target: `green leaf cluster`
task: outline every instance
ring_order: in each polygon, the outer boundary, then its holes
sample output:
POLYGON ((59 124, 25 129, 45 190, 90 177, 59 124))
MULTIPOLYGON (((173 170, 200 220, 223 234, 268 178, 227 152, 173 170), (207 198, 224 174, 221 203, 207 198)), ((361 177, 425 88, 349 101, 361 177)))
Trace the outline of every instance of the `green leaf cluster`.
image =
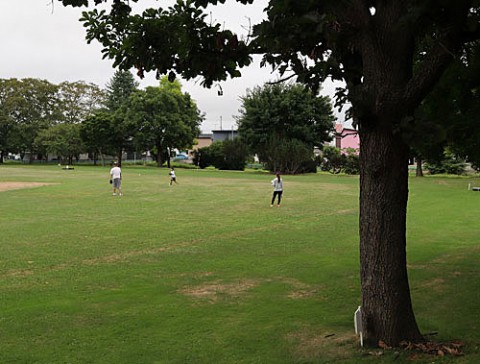
POLYGON ((234 138, 233 140, 215 141, 210 146, 198 149, 194 153, 194 163, 203 169, 209 166, 213 166, 218 169, 223 170, 244 170, 249 156, 249 151, 247 146, 244 144, 240 138, 234 138))
POLYGON ((128 2, 114 1, 109 14, 104 10, 93 10, 84 12, 81 20, 87 29, 87 42, 96 40, 103 45, 103 57, 113 59, 114 65, 126 70, 134 68, 139 76, 143 77, 145 72, 155 71, 158 78, 167 73, 172 81, 178 72, 186 80, 201 76, 203 85, 210 88, 215 82, 242 76, 238 69, 251 64, 250 49, 244 40, 238 39, 237 35, 228 30, 223 30, 220 24, 210 24, 208 17, 197 5, 194 1, 179 1, 167 9, 147 9, 141 14, 133 14, 128 2))
POLYGON ((182 150, 191 147, 195 138, 199 132, 199 126, 203 118, 195 103, 188 93, 182 93, 180 82, 171 83, 164 77, 158 87, 148 87, 144 90, 139 90, 131 95, 125 117, 135 125, 134 142, 137 149, 154 151, 157 158, 157 163, 160 167, 166 158, 169 164, 173 149, 182 150))
POLYGON ((40 133, 46 134, 48 129, 60 124, 79 124, 103 104, 103 93, 96 85, 80 82, 64 82, 58 85, 53 84, 46 80, 26 78, 27 79, 0 79, 0 132, 1 162, 8 153, 18 153, 23 157, 29 152, 31 161, 35 154, 39 154, 43 157, 53 149, 41 143, 37 139, 40 133))
POLYGON ((62 161, 69 165, 73 164, 74 158, 82 153, 84 149, 80 133, 81 124, 71 124, 64 123, 60 124, 57 124, 47 129, 41 130, 35 138, 35 143, 38 147, 38 150, 44 152, 45 156, 50 153, 57 155, 62 161))
POLYGON ((238 129, 241 137, 253 153, 257 154, 262 162, 267 163, 269 170, 291 173, 297 173, 302 162, 313 158, 313 147, 320 147, 331 138, 330 134, 333 127, 334 118, 329 97, 317 96, 310 90, 301 84, 289 84, 277 83, 255 88, 242 98, 242 106, 238 120, 238 129))
POLYGON ((337 174, 341 172, 348 174, 359 174, 360 168, 359 155, 352 149, 342 153, 341 149, 331 146, 327 146, 323 149, 321 159, 320 166, 323 171, 327 171, 333 174, 337 174))

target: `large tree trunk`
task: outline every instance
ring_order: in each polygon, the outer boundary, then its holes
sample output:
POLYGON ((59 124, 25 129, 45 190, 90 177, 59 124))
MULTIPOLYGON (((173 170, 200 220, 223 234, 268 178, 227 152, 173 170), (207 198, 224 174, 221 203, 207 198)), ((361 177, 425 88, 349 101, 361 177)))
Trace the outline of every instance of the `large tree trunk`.
POLYGON ((423 177, 423 169, 422 167, 423 161, 421 157, 417 157, 416 160, 416 176, 419 177, 423 177))
POLYGON ((123 148, 119 148, 117 152, 117 160, 118 166, 121 166, 122 162, 123 152, 123 148))
POLYGON ((163 160, 163 156, 161 150, 162 152, 162 146, 161 142, 157 142, 156 144, 157 154, 156 163, 157 161, 157 167, 162 167, 164 161, 163 160))
POLYGON ((102 166, 103 166, 107 165, 105 163, 105 157, 102 149, 100 148, 99 152, 102 164, 102 166))
POLYGON ((171 151, 170 147, 167 147, 167 167, 170 168, 171 168, 171 151))
POLYGON ((399 136, 395 136, 390 128, 378 128, 361 134, 360 159, 361 166, 360 179, 360 250, 363 322, 367 342, 375 346, 381 339, 388 345, 397 346, 403 340, 419 341, 421 337, 412 308, 406 265, 406 214, 408 195, 408 149, 399 136))

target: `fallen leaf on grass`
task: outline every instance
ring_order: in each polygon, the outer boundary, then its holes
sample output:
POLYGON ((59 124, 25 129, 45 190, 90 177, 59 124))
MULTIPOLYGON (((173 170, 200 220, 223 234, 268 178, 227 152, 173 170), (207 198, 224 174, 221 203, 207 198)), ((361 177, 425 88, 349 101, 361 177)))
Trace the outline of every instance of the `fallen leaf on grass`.
POLYGON ((378 343, 378 346, 383 349, 388 350, 386 349, 391 349, 391 346, 387 345, 384 341, 380 340, 378 343))
POLYGON ((399 344, 404 350, 409 351, 416 351, 431 355, 442 356, 442 357, 446 355, 459 356, 463 355, 462 348, 465 344, 462 342, 456 341, 444 343, 432 342, 416 343, 403 341, 399 344))

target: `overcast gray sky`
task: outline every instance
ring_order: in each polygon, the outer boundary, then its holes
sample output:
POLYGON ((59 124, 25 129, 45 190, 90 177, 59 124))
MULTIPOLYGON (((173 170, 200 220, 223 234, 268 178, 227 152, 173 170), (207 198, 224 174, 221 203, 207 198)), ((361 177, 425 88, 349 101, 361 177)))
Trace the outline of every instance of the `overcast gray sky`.
MULTIPOLYGON (((53 83, 82 80, 104 88, 114 73, 111 60, 102 60, 101 47, 97 42, 87 44, 85 40, 85 30, 79 20, 82 9, 61 6, 60 1, 54 0, 53 10, 49 0, 0 0, 1 7, 0 18, 0 48, 2 52, 0 59, 0 78, 34 78, 45 79, 53 83)), ((248 90, 277 78, 268 67, 261 68, 257 63, 241 71, 243 77, 220 83, 225 95, 217 96, 218 86, 208 90, 200 86, 199 81, 182 81, 184 91, 190 93, 201 111, 205 113, 206 119, 201 128, 204 133, 218 128, 228 129, 235 128, 234 119, 241 105, 240 97, 245 95, 248 90)), ((212 19, 239 33, 247 26, 249 17, 253 24, 262 19, 267 0, 256 0, 254 5, 244 6, 231 0, 225 5, 212 8, 212 19)), ((172 1, 164 0, 140 0, 140 6, 150 5, 166 8, 172 1)), ((152 72, 142 80, 137 79, 142 87, 158 85, 152 72)), ((324 86, 322 94, 333 96, 334 86, 329 83, 324 86)))

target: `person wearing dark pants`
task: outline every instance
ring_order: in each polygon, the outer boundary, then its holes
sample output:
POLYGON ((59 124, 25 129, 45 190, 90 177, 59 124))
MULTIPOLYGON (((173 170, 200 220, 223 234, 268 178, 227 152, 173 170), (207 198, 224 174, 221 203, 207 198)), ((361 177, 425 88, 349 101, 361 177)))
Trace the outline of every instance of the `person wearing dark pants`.
POLYGON ((271 202, 271 207, 273 207, 276 197, 277 199, 277 207, 280 207, 281 200, 283 192, 283 181, 281 178, 279 173, 276 173, 276 178, 271 181, 271 183, 274 188, 273 194, 271 202))

